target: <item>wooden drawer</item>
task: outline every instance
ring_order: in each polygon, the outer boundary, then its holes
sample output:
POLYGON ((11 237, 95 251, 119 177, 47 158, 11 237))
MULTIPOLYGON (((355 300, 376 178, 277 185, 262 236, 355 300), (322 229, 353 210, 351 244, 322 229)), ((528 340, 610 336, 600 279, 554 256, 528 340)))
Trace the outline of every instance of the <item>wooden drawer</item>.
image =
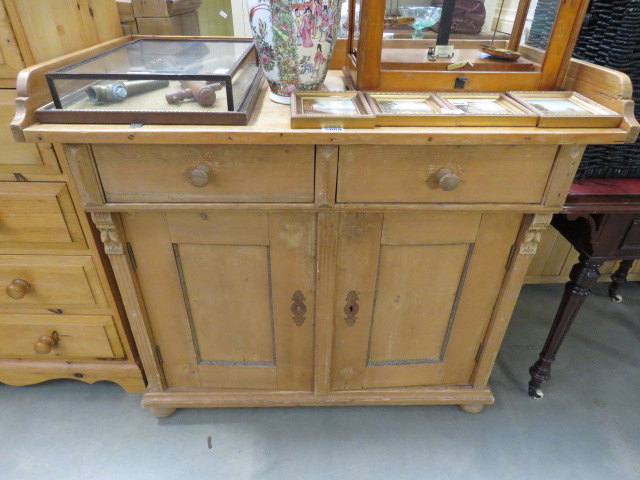
POLYGON ((67 187, 64 183, 2 182, 0 186, 0 247, 21 248, 73 248, 86 246, 83 233, 70 196, 67 187))
POLYGON ((67 309, 72 308, 108 308, 107 302, 92 258, 87 256, 7 255, 0 255, 0 262, 0 296, 0 308, 6 311, 8 306, 12 310, 23 308, 67 309), (11 292, 6 290, 12 284, 11 292), (15 296, 20 298, 11 298, 10 293, 15 296))
POLYGON ((309 145, 292 146, 254 145, 232 146, 171 145, 162 147, 151 145, 95 145, 93 152, 107 202, 232 202, 246 203, 257 202, 312 202, 314 198, 314 147, 309 145), (197 165, 204 165, 211 171, 206 186, 197 187, 191 183, 190 174, 197 165))
POLYGON ((83 357, 100 358, 124 358, 124 352, 116 331, 112 317, 108 316, 60 315, 15 315, 0 315, 0 357, 35 357, 45 359, 56 357, 63 359, 83 357), (35 346, 42 336, 57 337, 57 343, 50 344, 51 350, 47 353, 36 353, 35 346))
POLYGON ((15 103, 16 91, 12 89, 8 90, 0 90, 0 123, 2 127, 0 131, 0 173, 26 174, 30 173, 53 174, 60 173, 56 156, 50 144, 17 143, 13 137, 12 131, 8 126, 13 119, 16 109, 15 103))
POLYGON ((337 196, 337 202, 380 203, 422 203, 427 202, 450 203, 538 203, 542 200, 548 177, 556 155, 557 146, 549 145, 512 146, 380 146, 348 145, 340 147, 337 196), (460 179, 458 187, 448 192, 440 188, 436 177, 440 168, 450 168, 460 179))

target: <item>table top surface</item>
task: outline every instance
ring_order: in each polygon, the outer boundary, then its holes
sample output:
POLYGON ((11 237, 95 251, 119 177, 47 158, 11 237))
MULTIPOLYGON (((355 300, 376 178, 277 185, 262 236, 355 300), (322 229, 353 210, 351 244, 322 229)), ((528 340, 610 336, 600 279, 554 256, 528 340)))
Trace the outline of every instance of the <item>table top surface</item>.
MULTIPOLYGON (((219 125, 144 125, 138 129, 128 125, 96 124, 48 124, 36 123, 22 130, 27 142, 66 143, 77 143, 81 137, 83 143, 164 144, 318 144, 334 145, 358 144, 452 145, 575 144, 624 144, 629 132, 621 128, 549 128, 527 127, 386 127, 345 129, 341 132, 324 131, 320 129, 291 129, 291 106, 274 103, 269 98, 267 85, 265 81, 254 111, 247 126, 219 125)), ((337 91, 346 89, 342 72, 330 71, 324 83, 328 90, 337 91)))
POLYGON ((563 213, 627 213, 640 211, 640 178, 624 178, 606 179, 591 178, 587 179, 576 179, 572 185, 563 209, 563 213))

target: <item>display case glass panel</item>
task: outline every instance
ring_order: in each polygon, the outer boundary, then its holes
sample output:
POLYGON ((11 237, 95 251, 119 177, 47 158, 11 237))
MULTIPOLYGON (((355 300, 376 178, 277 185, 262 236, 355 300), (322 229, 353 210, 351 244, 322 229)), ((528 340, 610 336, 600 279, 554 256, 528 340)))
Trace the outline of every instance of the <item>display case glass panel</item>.
POLYGON ((479 91, 495 91, 509 89, 511 85, 520 85, 531 90, 547 90, 555 86, 570 57, 588 1, 562 2, 554 0, 348 0, 349 9, 359 6, 359 15, 347 16, 353 23, 350 27, 349 60, 347 66, 358 90, 444 90, 465 89, 479 91), (366 55, 358 55, 357 41, 367 41, 366 55), (359 19, 358 40, 355 35, 355 18, 359 19), (508 84, 499 85, 499 80, 506 80, 508 84), (514 74, 500 79, 503 73, 514 74))
POLYGON ((152 123, 239 123, 246 123, 262 75, 252 41, 237 39, 222 40, 158 39, 143 39, 134 40, 114 49, 46 74, 54 102, 39 110, 38 115, 41 121, 62 121, 70 123, 83 123, 90 112, 90 123, 112 123, 129 122, 152 123))

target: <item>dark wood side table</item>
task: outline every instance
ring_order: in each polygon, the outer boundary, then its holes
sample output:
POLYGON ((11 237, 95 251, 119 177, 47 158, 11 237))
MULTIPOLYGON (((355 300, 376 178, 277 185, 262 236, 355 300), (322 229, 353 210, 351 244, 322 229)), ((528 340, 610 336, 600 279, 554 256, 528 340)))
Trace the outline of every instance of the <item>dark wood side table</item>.
POLYGON ((573 267, 562 299, 546 341, 538 359, 530 368, 529 395, 534 398, 542 398, 541 384, 550 378, 551 366, 555 360, 556 355, 575 317, 589 294, 591 288, 599 277, 598 268, 607 260, 622 260, 619 268, 612 276, 612 283, 609 289, 609 294, 613 301, 622 301, 617 293, 619 286, 626 281, 626 276, 634 260, 640 259, 640 179, 584 179, 574 182, 561 213, 554 216, 551 224, 580 252, 579 261, 573 267))

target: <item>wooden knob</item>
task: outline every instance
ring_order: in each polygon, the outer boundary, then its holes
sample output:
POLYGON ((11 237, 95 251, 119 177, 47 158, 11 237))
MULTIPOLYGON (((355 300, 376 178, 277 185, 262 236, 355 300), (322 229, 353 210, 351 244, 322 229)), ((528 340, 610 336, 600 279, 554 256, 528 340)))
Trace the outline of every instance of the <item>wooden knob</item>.
POLYGON ((31 285, 25 280, 19 279, 15 279, 10 285, 6 287, 6 292, 8 296, 14 299, 18 300, 22 299, 25 295, 31 291, 31 285))
POLYGON ((196 187, 205 187, 209 182, 211 171, 209 166, 204 164, 200 164, 195 167, 188 172, 188 177, 191 184, 196 187))
POLYGON ((56 346, 59 338, 57 332, 54 331, 51 336, 45 335, 41 336, 38 341, 34 346, 34 351, 38 354, 47 354, 51 352, 52 348, 56 346))
POLYGON ((460 177, 450 168, 440 168, 436 173, 436 179, 440 188, 445 191, 449 191, 453 190, 458 187, 460 181, 460 177))

